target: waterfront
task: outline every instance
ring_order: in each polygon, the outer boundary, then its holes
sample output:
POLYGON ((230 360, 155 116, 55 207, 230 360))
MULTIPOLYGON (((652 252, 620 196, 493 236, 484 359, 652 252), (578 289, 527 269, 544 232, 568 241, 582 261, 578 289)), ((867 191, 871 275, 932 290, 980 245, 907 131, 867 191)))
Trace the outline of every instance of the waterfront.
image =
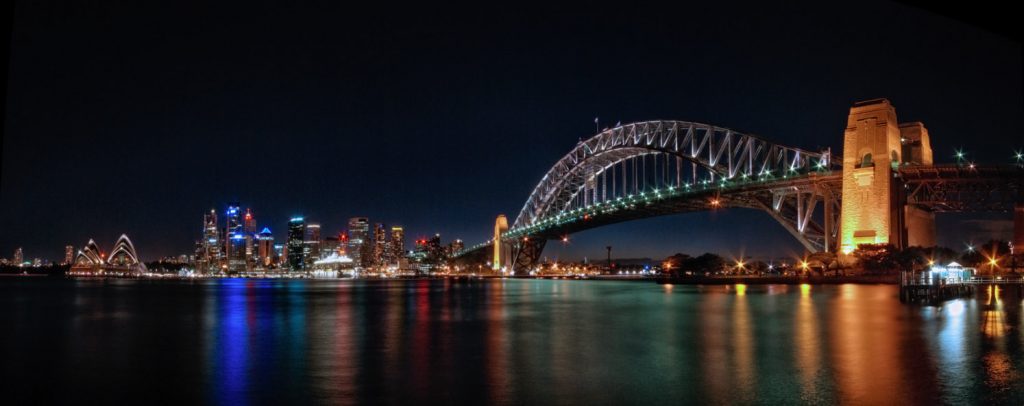
POLYGON ((278 403, 429 402, 545 404, 632 403, 852 403, 1022 403, 1024 396, 1020 293, 1014 289, 996 292, 982 288, 976 298, 949 301, 938 307, 899 304, 895 285, 664 286, 649 282, 542 280, 415 280, 393 281, 311 280, 232 280, 170 281, 102 279, 0 278, 0 352, 4 393, 16 403, 100 403, 278 403))

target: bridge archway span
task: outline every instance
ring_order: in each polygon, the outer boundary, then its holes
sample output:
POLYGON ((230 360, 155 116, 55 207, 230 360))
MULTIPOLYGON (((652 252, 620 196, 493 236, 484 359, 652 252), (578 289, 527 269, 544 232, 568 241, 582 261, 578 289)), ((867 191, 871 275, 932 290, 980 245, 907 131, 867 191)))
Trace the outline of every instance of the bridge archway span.
MULTIPOLYGON (((615 196, 615 168, 621 164, 624 172, 623 182, 627 181, 625 172, 630 161, 654 156, 654 169, 658 170, 658 158, 666 158, 661 170, 667 171, 675 165, 674 183, 677 188, 684 184, 679 173, 683 164, 690 164, 689 182, 727 180, 737 177, 780 176, 804 174, 818 170, 835 168, 828 151, 813 152, 772 143, 759 137, 712 125, 685 121, 658 120, 632 123, 606 130, 578 144, 567 154, 552 166, 531 193, 512 226, 513 230, 531 226, 544 219, 564 211, 583 194, 582 204, 586 206, 592 190, 594 202, 607 197, 607 189, 598 194, 596 187, 602 180, 597 179, 612 170, 612 189, 615 196)), ((643 168, 646 182, 646 161, 642 164, 633 162, 632 169, 643 168)), ((662 179, 662 186, 672 187, 673 179, 662 179)), ((608 181, 604 178, 602 188, 608 189, 608 181)), ((633 184, 633 190, 640 191, 638 185, 633 184)))

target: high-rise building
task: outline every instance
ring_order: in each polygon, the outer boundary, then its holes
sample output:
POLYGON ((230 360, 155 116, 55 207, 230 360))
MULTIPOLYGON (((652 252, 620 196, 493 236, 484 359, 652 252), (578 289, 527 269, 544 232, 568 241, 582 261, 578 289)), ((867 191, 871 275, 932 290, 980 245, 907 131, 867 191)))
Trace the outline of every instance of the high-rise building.
POLYGON ((340 240, 338 237, 325 237, 321 242, 319 259, 330 257, 332 255, 341 255, 340 240))
POLYGON ((287 250, 288 266, 291 271, 300 271, 305 269, 304 248, 304 240, 306 232, 306 225, 303 217, 294 217, 289 221, 287 245, 287 250))
POLYGON ((382 223, 375 223, 373 235, 374 240, 372 252, 373 258, 373 266, 384 266, 387 262, 387 255, 388 255, 386 234, 385 227, 382 223))
POLYGON ((245 211, 243 228, 245 233, 250 234, 256 234, 256 229, 257 227, 255 218, 251 208, 247 208, 245 211))
POLYGON ((256 221, 251 208, 247 208, 243 217, 243 230, 245 238, 245 246, 247 263, 253 263, 258 262, 257 259, 258 256, 256 244, 258 238, 256 221))
POLYGON ((365 252, 366 248, 370 247, 369 240, 369 222, 367 218, 363 217, 355 217, 349 219, 348 226, 348 254, 358 266, 368 267, 372 258, 365 252))
POLYGON ((276 265, 281 267, 285 266, 287 261, 286 252, 287 252, 286 245, 279 243, 273 245, 273 261, 276 265))
POLYGON ((348 256, 349 242, 349 238, 347 233, 341 232, 338 237, 339 242, 338 253, 343 256, 348 256))
POLYGON ((432 259, 438 263, 442 261, 445 257, 445 250, 441 243, 441 239, 440 234, 434 234, 436 235, 428 239, 426 243, 428 255, 428 257, 432 259))
POLYGON ((389 245, 389 248, 391 252, 390 257, 390 261, 393 263, 397 263, 405 256, 404 233, 402 226, 392 226, 390 231, 391 233, 389 245))
POLYGON ((306 228, 304 236, 304 258, 307 267, 310 267, 316 260, 320 258, 320 251, 321 240, 320 225, 311 223, 306 225, 306 228))
POLYGON ((13 261, 16 266, 22 266, 24 261, 23 253, 23 249, 21 247, 17 247, 14 253, 13 260, 13 261))
POLYGON ((240 272, 245 271, 247 266, 246 243, 246 239, 242 217, 241 210, 238 203, 232 203, 228 205, 225 230, 226 254, 228 269, 229 272, 240 272))
POLYGON ((203 235, 202 244, 203 248, 199 254, 200 258, 198 262, 198 267, 201 272, 206 272, 217 269, 222 258, 221 249, 223 245, 221 241, 221 234, 218 225, 217 217, 215 209, 211 209, 204 217, 203 235))
POLYGON ((449 247, 450 247, 448 255, 449 257, 453 256, 464 249, 464 242, 460 239, 456 239, 450 243, 449 247))
POLYGON ((274 252, 274 239, 270 229, 266 227, 258 234, 258 250, 257 254, 258 264, 262 267, 270 266, 273 262, 274 252))
POLYGON ((65 247, 65 251, 64 260, 62 263, 63 265, 67 265, 72 263, 74 258, 74 247, 71 245, 66 245, 65 247))

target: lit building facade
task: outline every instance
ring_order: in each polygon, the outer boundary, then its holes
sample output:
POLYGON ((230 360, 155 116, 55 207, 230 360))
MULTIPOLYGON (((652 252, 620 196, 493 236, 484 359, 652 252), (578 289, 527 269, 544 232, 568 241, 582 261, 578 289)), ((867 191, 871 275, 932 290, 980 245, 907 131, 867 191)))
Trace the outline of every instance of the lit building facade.
POLYGON ((310 224, 306 225, 303 250, 306 267, 308 267, 315 261, 320 258, 321 248, 321 233, 320 224, 310 224))
POLYGON ((397 264, 405 256, 404 229, 400 226, 392 226, 390 232, 390 239, 389 243, 390 257, 390 261, 397 264))
POLYGON ((258 235, 257 263, 262 267, 270 267, 274 262, 273 260, 275 255, 274 248, 274 238, 269 228, 265 227, 258 235))
POLYGON ((240 207, 238 203, 233 203, 228 205, 226 213, 225 228, 225 250, 227 262, 227 270, 230 272, 242 272, 246 270, 248 261, 248 257, 246 254, 246 237, 244 231, 244 226, 240 207))
POLYGON ((257 227, 255 218, 251 208, 247 208, 243 217, 243 229, 245 237, 245 252, 247 263, 252 262, 258 262, 257 258, 258 256, 256 244, 258 236, 256 229, 257 227))
POLYGON ((320 254, 317 259, 323 259, 328 257, 332 255, 341 255, 343 250, 341 248, 340 243, 340 239, 337 237, 326 237, 321 241, 320 246, 320 254))
POLYGON ((364 250, 371 245, 368 244, 369 232, 369 222, 367 218, 363 217, 355 217, 349 219, 348 226, 348 255, 357 266, 367 267, 371 259, 364 250))
POLYGON ((289 220, 287 246, 287 260, 289 269, 293 271, 302 271, 305 267, 305 261, 304 257, 305 249, 305 243, 306 225, 303 217, 295 217, 289 220))
POLYGON ((222 240, 215 209, 211 209, 208 213, 204 215, 203 236, 201 241, 202 247, 197 264, 200 272, 215 271, 219 266, 222 259, 222 240))
POLYGON ((65 247, 65 251, 64 260, 62 263, 63 265, 67 265, 72 263, 74 259, 74 247, 71 245, 66 245, 65 247))
POLYGON ((382 223, 377 223, 374 225, 373 255, 373 266, 377 266, 377 267, 385 265, 388 261, 388 255, 386 234, 385 227, 382 223))
POLYGON ((286 254, 287 250, 285 244, 278 243, 273 245, 273 249, 274 263, 279 267, 286 267, 287 258, 286 254))

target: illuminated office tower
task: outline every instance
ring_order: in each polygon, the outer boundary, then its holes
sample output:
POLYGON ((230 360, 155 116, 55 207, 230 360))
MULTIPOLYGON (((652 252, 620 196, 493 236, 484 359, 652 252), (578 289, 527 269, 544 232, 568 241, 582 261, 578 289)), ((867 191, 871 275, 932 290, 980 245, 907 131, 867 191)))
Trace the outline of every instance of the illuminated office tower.
POLYGON ((279 266, 284 266, 287 260, 286 255, 286 245, 279 243, 273 245, 273 263, 279 266))
POLYGON ((320 258, 320 240, 321 236, 319 224, 308 224, 306 227, 304 239, 304 259, 307 267, 311 266, 313 262, 320 258))
POLYGON ((340 239, 337 237, 325 237, 321 242, 319 259, 327 258, 332 255, 340 255, 340 239))
POLYGON ((257 229, 256 221, 251 208, 247 208, 245 212, 244 219, 244 232, 248 234, 256 234, 256 227, 257 229))
POLYGON ((223 245, 221 241, 221 234, 218 225, 217 215, 215 209, 211 209, 208 213, 204 215, 203 230, 203 237, 201 241, 201 247, 197 253, 198 257, 197 263, 197 267, 200 272, 205 272, 219 268, 219 264, 222 258, 221 249, 223 245))
POLYGON ((449 247, 450 247, 448 254, 449 258, 453 256, 464 249, 464 242, 460 239, 456 239, 450 243, 449 247))
POLYGON ((22 266, 24 261, 23 253, 23 249, 21 247, 17 247, 14 253, 13 260, 13 261, 16 266, 22 266))
POLYGON ((227 270, 230 272, 240 272, 245 271, 247 266, 246 245, 246 240, 241 210, 238 203, 230 203, 226 212, 225 229, 225 256, 227 260, 227 270))
POLYGON ((390 261, 393 263, 398 263, 405 256, 404 233, 402 226, 393 226, 390 231, 391 233, 389 244, 389 248, 391 252, 390 257, 390 261))
POLYGON ((348 254, 349 245, 349 238, 347 232, 341 232, 338 236, 339 243, 338 252, 339 255, 352 257, 348 254))
POLYGON ((289 221, 287 245, 287 252, 288 266, 291 271, 300 271, 305 269, 304 252, 304 240, 306 232, 306 225, 303 217, 294 217, 289 221))
POLYGON ((263 267, 269 266, 272 264, 274 255, 274 239, 270 229, 266 227, 258 234, 258 250, 257 254, 258 264, 263 267))
POLYGON ((74 247, 71 245, 66 245, 65 248, 65 253, 64 260, 62 264, 67 265, 72 263, 74 258, 74 247))
POLYGON ((386 257, 388 253, 385 226, 379 222, 374 225, 374 230, 373 257, 373 266, 383 266, 387 261, 386 257))
POLYGON ((348 226, 348 235, 349 239, 348 248, 348 255, 353 259, 353 263, 363 267, 367 267, 371 259, 364 250, 371 245, 368 244, 369 232, 369 223, 367 218, 363 217, 355 217, 349 219, 348 226))
POLYGON ((252 208, 247 208, 243 217, 243 229, 245 240, 246 258, 247 262, 257 262, 257 252, 256 241, 258 237, 256 229, 256 221, 251 209, 252 208))

